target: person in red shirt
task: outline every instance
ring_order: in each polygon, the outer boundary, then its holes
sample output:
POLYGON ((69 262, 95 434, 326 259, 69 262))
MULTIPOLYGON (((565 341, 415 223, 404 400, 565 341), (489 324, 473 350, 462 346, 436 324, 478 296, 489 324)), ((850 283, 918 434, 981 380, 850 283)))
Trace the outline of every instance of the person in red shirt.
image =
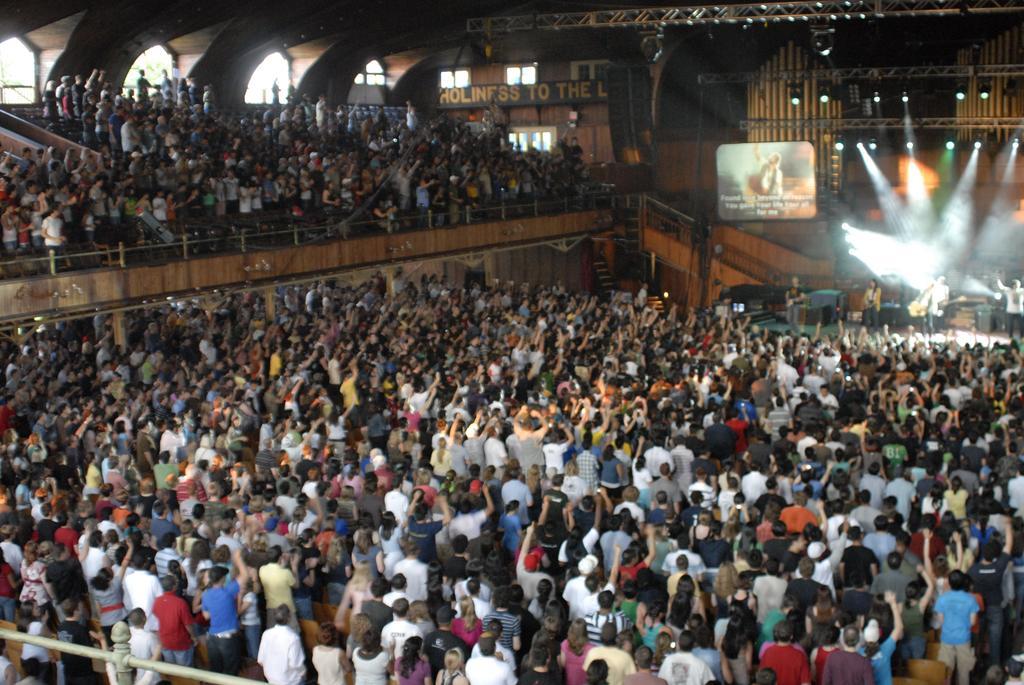
POLYGON ((724 424, 731 429, 736 436, 735 449, 735 454, 740 455, 744 454, 748 447, 747 430, 750 425, 749 422, 739 417, 738 413, 735 407, 729 407, 727 411, 728 420, 724 424))
POLYGON ((79 538, 79 533, 73 526, 67 514, 61 512, 56 518, 57 523, 61 525, 54 533, 54 542, 62 544, 69 550, 77 550, 77 545, 79 538))
POLYGON ((195 620, 188 603, 176 594, 177 580, 169 574, 160 580, 164 593, 154 600, 151 613, 159 620, 158 634, 162 648, 162 656, 164 661, 186 666, 193 666, 194 646, 195 620))
MULTIPOLYGON (((927 514, 921 517, 921 528, 912 534, 908 550, 920 559, 923 559, 924 549, 924 542, 925 538, 923 532, 924 528, 934 532, 938 524, 937 517, 933 514, 927 514)), ((944 554, 946 550, 946 546, 942 539, 936 535, 931 535, 930 540, 929 556, 933 562, 939 554, 944 554)), ((904 553, 904 550, 899 548, 899 537, 897 540, 898 544, 897 551, 904 553)))
POLYGON ((766 649, 760 663, 761 669, 770 668, 776 674, 776 685, 811 685, 811 678, 808 658, 804 652, 792 644, 793 635, 792 628, 788 621, 782 621, 775 625, 773 632, 774 644, 766 649))
POLYGON ((14 411, 8 402, 6 398, 0 397, 0 434, 6 433, 9 428, 11 428, 11 423, 14 416, 14 411))
POLYGON ((794 504, 786 507, 782 510, 779 519, 786 525, 788 534, 802 534, 805 528, 809 524, 817 528, 819 522, 818 517, 807 508, 808 497, 805 491, 794 492, 794 504))

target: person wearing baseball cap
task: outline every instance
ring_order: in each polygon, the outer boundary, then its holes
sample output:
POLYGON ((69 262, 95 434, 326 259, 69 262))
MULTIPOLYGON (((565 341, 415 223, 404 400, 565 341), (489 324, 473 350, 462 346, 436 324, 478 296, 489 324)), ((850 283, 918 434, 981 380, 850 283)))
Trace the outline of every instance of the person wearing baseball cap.
POLYGON ((430 663, 432 672, 437 673, 443 671, 445 666, 445 656, 450 649, 458 649, 461 653, 464 661, 469 656, 470 652, 465 642, 460 638, 452 633, 451 626, 455 616, 454 611, 448 606, 441 606, 436 613, 437 629, 424 637, 424 651, 430 663))

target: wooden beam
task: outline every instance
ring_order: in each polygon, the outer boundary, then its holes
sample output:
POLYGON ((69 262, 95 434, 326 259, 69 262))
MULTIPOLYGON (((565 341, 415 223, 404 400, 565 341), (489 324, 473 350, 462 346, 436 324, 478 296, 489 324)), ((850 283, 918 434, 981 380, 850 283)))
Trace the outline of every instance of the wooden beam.
POLYGON ((57 317, 91 313, 97 309, 112 310, 127 306, 212 294, 221 289, 264 286, 283 282, 334 276, 360 269, 381 267, 409 262, 527 246, 576 237, 599 230, 604 210, 589 210, 560 215, 517 219, 514 241, 502 233, 507 222, 476 224, 470 226, 332 240, 277 250, 218 255, 161 264, 106 268, 0 281, 0 301, 6 304, 0 311, 0 322, 13 324, 38 316, 57 317), (68 292, 68 296, 55 300, 51 297, 53 292, 68 292))

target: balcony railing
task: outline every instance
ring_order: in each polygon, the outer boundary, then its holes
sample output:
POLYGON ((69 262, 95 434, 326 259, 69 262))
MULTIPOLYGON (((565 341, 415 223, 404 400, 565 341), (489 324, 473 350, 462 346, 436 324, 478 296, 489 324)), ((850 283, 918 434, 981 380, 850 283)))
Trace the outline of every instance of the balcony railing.
POLYGON ((409 233, 421 230, 460 226, 613 207, 618 196, 604 188, 598 191, 582 193, 572 197, 538 199, 511 204, 501 203, 461 208, 456 224, 449 213, 408 213, 389 219, 378 219, 350 222, 344 217, 326 215, 314 222, 273 215, 254 214, 248 217, 237 215, 222 223, 191 224, 170 243, 150 242, 139 245, 111 244, 99 249, 60 252, 52 249, 8 257, 0 262, 0 274, 4 278, 19 278, 95 268, 137 266, 221 254, 267 251, 287 247, 306 245, 326 240, 371 235, 409 233))
POLYGON ((130 631, 126 622, 119 622, 113 626, 111 633, 114 651, 109 651, 29 634, 5 628, 0 629, 0 638, 8 642, 34 645, 49 650, 83 657, 113 665, 113 674, 117 685, 130 685, 133 681, 133 668, 153 671, 166 676, 188 679, 195 682, 213 685, 256 685, 259 681, 179 665, 167 662, 140 658, 131 655, 129 643, 130 631))

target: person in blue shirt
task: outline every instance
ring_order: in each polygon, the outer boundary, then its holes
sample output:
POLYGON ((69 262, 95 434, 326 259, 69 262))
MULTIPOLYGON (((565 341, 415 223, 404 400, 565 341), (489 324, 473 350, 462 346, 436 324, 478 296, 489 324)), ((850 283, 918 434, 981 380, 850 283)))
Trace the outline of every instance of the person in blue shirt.
POLYGON ((527 508, 533 505, 533 497, 529 488, 521 479, 521 471, 518 469, 510 469, 508 472, 509 480, 504 483, 501 487, 501 498, 503 502, 507 503, 514 500, 520 502, 519 519, 525 524, 530 523, 530 516, 527 508))
POLYGON ((971 627, 980 609, 977 599, 967 591, 969 584, 969 577, 961 571, 954 571, 949 576, 950 591, 940 595, 935 604, 934 611, 941 624, 939 660, 944 662, 951 670, 957 670, 957 685, 969 685, 971 672, 976 660, 971 644, 971 627))
POLYGON ((884 596, 886 602, 891 609, 894 617, 894 626, 892 631, 884 641, 880 641, 881 636, 878 622, 872 619, 865 628, 863 634, 865 645, 858 651, 870 660, 875 682, 875 685, 892 685, 892 670, 891 659, 899 641, 903 637, 902 609, 893 592, 886 592, 884 596))
POLYGON ((207 639, 209 670, 230 675, 237 675, 240 668, 241 649, 242 643, 239 625, 238 604, 237 600, 241 584, 245 584, 248 579, 248 573, 240 548, 233 553, 233 563, 237 578, 228 581, 229 572, 226 568, 214 566, 206 571, 206 581, 201 586, 201 606, 204 617, 209 621, 209 631, 207 639))
POLYGON ((440 505, 443 515, 442 520, 431 520, 430 511, 423 499, 423 492, 420 488, 413 492, 410 510, 414 513, 409 517, 406 530, 408 534, 419 547, 419 560, 425 564, 437 559, 435 536, 438 532, 449 524, 451 520, 451 512, 446 498, 440 492, 434 500, 440 505))
POLYGON ((500 519, 499 528, 503 531, 502 544, 505 550, 514 555, 519 547, 522 528, 522 522, 519 515, 520 504, 518 500, 513 500, 505 504, 505 512, 500 519))

